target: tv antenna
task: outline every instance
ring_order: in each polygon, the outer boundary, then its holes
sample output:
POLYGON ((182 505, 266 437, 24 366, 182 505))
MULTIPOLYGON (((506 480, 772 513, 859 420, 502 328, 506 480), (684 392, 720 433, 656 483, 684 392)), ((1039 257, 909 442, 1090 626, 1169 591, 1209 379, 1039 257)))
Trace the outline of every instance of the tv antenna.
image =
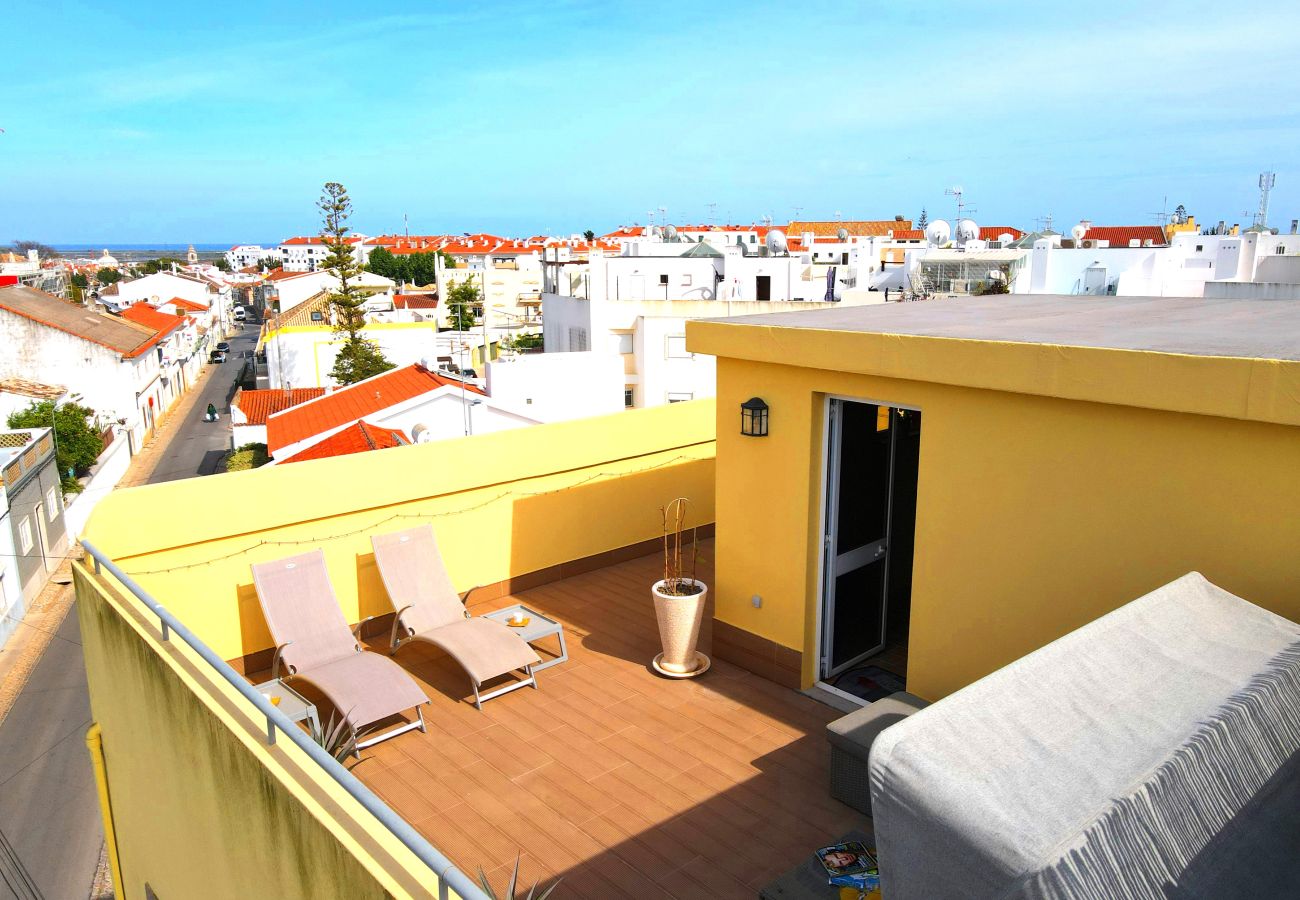
POLYGON ((795 221, 800 221, 801 217, 801 213, 803 208, 802 206, 795 206, 793 207, 795 214, 795 221))
POLYGON ((1166 226, 1170 217, 1167 211, 1167 195, 1162 198, 1162 207, 1161 212, 1148 215, 1162 228, 1166 226))
POLYGON ((404 227, 405 237, 409 239, 409 220, 408 216, 405 212, 403 215, 404 223, 404 227))
POLYGON ((1050 231, 1053 220, 1053 216, 1050 212, 1044 216, 1038 217, 1035 222, 1040 232, 1050 231))
POLYGON ((1265 171, 1260 174, 1258 182, 1260 193, 1260 198, 1258 210, 1254 215, 1254 225, 1267 228, 1269 197, 1271 190, 1275 185, 1276 177, 1273 171, 1265 171))
POLYGON ((658 210, 660 214, 662 224, 667 227, 668 221, 666 214, 666 208, 661 206, 658 210))
POLYGON ((709 211, 708 222, 711 225, 715 224, 716 218, 716 208, 718 204, 715 202, 711 202, 706 204, 709 211))
POLYGON ((965 193, 963 188, 960 184, 944 190, 944 194, 956 197, 956 219, 959 223, 969 213, 977 212, 978 210, 972 207, 967 206, 964 200, 965 193))

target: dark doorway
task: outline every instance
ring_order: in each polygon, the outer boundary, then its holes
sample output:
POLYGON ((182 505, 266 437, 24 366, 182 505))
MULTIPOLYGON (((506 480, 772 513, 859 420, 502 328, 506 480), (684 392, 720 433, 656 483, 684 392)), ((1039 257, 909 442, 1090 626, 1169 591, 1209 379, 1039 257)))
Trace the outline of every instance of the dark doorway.
POLYGON ((756 277, 756 300, 765 302, 771 300, 771 276, 760 275, 756 277))
POLYGON ((920 411, 870 403, 833 399, 829 403, 829 428, 824 545, 823 622, 820 678, 864 700, 875 700, 905 686, 921 422, 920 411))

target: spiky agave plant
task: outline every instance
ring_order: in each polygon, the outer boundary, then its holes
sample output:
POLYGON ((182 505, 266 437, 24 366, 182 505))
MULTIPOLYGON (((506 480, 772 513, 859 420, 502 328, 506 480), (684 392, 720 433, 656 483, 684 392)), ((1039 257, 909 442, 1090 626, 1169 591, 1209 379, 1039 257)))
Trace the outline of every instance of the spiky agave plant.
POLYGON ((539 894, 535 895, 540 882, 535 882, 526 895, 516 895, 516 888, 521 860, 518 855, 505 895, 498 895, 491 886, 481 866, 478 871, 480 885, 491 900, 522 900, 542 900, 546 900, 559 884, 562 879, 558 879, 539 894))
POLYGON ((332 713, 328 724, 323 728, 317 724, 313 724, 311 733, 312 739, 341 764, 350 756, 357 754, 357 736, 345 717, 337 717, 332 713))

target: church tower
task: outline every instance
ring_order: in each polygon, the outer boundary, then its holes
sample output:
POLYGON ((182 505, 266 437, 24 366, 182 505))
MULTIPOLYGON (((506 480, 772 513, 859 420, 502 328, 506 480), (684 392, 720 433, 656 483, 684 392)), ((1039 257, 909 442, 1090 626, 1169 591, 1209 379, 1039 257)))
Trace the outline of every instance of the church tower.
POLYGON ((187 263, 191 265, 197 264, 199 261, 199 257, 193 244, 191 244, 188 249, 187 256, 187 263))

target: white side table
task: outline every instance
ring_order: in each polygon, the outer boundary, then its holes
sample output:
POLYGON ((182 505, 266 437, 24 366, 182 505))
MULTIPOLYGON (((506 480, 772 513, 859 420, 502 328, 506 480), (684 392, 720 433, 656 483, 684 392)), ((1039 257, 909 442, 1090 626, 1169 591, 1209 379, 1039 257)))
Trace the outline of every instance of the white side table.
POLYGON ((313 734, 321 732, 321 725, 316 707, 289 686, 280 678, 253 687, 266 697, 293 722, 307 721, 313 734))
POLYGON ((568 657, 562 624, 520 604, 485 614, 484 618, 495 620, 504 624, 530 644, 554 634, 558 639, 559 647, 559 656, 533 666, 534 673, 566 661, 568 657), (527 625, 520 627, 510 626, 508 620, 517 612, 521 612, 530 620, 527 625))

